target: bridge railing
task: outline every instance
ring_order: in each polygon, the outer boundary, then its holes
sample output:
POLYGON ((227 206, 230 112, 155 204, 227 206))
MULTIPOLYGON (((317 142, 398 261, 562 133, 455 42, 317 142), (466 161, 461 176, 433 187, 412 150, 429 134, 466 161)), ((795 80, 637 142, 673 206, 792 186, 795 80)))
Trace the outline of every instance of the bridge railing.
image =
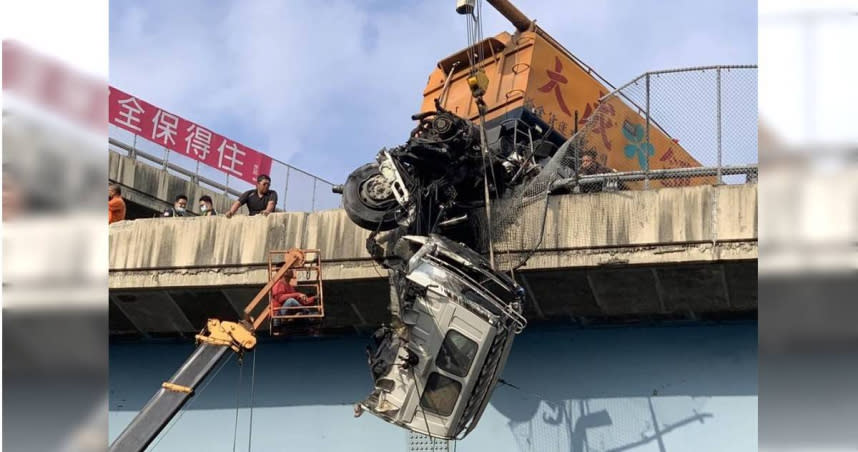
MULTIPOLYGON (((193 182, 231 197, 237 198, 241 193, 252 188, 251 184, 210 167, 201 164, 197 161, 117 127, 111 125, 109 131, 109 149, 131 158, 162 169, 173 175, 193 182)), ((277 209, 285 211, 311 212, 342 207, 340 196, 332 192, 333 183, 274 158, 269 176, 273 179, 271 189, 276 191, 278 195, 277 209)))
POLYGON ((696 67, 648 72, 641 75, 601 98, 600 105, 579 132, 574 152, 579 154, 589 148, 595 147, 604 136, 603 130, 607 124, 622 128, 621 149, 613 149, 614 159, 629 159, 637 170, 654 175, 661 170, 701 167, 716 168, 715 174, 700 174, 693 177, 678 171, 673 178, 645 177, 637 188, 710 184, 743 184, 748 180, 736 174, 725 174, 724 167, 746 167, 758 164, 757 127, 757 65, 732 65, 696 67), (615 106, 620 102, 634 111, 644 120, 638 128, 633 119, 618 117, 615 106))

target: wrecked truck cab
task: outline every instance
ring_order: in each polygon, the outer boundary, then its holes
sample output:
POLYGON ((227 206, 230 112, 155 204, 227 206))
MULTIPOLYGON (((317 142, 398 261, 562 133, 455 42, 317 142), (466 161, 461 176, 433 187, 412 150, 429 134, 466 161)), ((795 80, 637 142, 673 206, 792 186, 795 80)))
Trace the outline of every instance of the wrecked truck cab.
POLYGON ((373 383, 372 393, 359 404, 360 408, 386 421, 429 436, 447 439, 462 438, 474 428, 486 406, 507 359, 514 338, 527 324, 522 314, 524 291, 509 276, 493 270, 480 255, 439 235, 402 237, 413 253, 402 268, 394 270, 393 284, 398 311, 391 326, 377 330, 367 351, 373 383))

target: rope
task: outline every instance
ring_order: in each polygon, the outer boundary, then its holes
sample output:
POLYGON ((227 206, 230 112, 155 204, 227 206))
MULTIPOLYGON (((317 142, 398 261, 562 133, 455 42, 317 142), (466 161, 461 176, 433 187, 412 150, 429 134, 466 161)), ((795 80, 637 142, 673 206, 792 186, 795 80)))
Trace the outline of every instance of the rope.
MULTIPOLYGON (((469 71, 472 76, 477 73, 477 65, 484 60, 484 47, 478 45, 482 40, 481 0, 477 0, 474 11, 466 18, 468 47, 469 71)), ((481 97, 475 99, 478 108, 479 120, 481 149, 483 165, 485 208, 487 220, 487 229, 491 231, 492 223, 490 196, 488 185, 489 170, 495 184, 494 189, 497 197, 497 182, 489 156, 485 126, 485 110, 481 97)), ((494 245, 490 233, 488 241, 490 267, 495 270, 494 245)))
MULTIPOLYGON (((385 278, 378 269, 378 265, 374 258, 371 261, 373 265, 373 269, 380 278, 385 278)), ((376 229, 370 236, 374 241, 375 238, 379 233, 382 225, 383 224, 379 223, 376 229)), ((397 206, 389 209, 385 212, 385 216, 389 212, 393 211, 401 207, 397 202, 397 206)), ((387 251, 385 249, 385 254, 387 251)))
MULTIPOLYGON (((486 167, 488 164, 487 157, 488 151, 485 134, 485 122, 484 109, 478 107, 480 116, 480 135, 483 158, 483 171, 484 185, 485 207, 487 218, 487 228, 491 232, 492 224, 490 197, 488 185, 488 172, 486 167)), ((492 238, 490 233, 488 242, 489 250, 490 265, 493 271, 495 269, 494 246, 492 238)))
MULTIPOLYGON (((191 399, 189 403, 182 407, 179 414, 167 427, 159 436, 159 437, 152 446, 151 449, 155 450, 159 444, 167 434, 176 424, 188 409, 194 404, 198 397, 191 399)), ((203 393, 206 388, 214 379, 231 359, 233 355, 229 355, 231 356, 223 362, 213 375, 210 376, 205 383, 199 390, 195 392, 197 396, 203 393)))
POLYGON ((237 428, 238 428, 240 391, 243 374, 243 364, 240 359, 239 364, 239 376, 238 385, 236 389, 236 406, 234 428, 233 452, 235 452, 237 443, 237 428))
POLYGON ((473 51, 471 47, 472 40, 471 33, 472 33, 471 28, 471 24, 466 16, 465 22, 466 26, 467 55, 468 59, 469 71, 471 74, 473 70, 473 58, 472 53, 473 51))
MULTIPOLYGON (((476 38, 478 43, 483 41, 482 15, 482 0, 476 0, 476 8, 477 16, 475 22, 477 34, 476 38)), ((479 46, 478 51, 480 61, 484 60, 485 55, 484 46, 479 46)))
POLYGON ((467 53, 469 65, 469 71, 470 75, 474 75, 477 70, 477 64, 485 59, 485 51, 483 46, 477 46, 483 39, 482 22, 481 20, 482 2, 477 0, 474 11, 471 13, 470 17, 466 16, 467 46, 467 53))
MULTIPOLYGON (((419 384, 415 384, 415 389, 417 393, 418 397, 418 405, 420 408, 423 415, 426 426, 427 435, 432 439, 433 445, 434 450, 434 438, 431 434, 431 432, 425 412, 425 410, 422 405, 422 394, 420 393, 419 384)), ((411 371, 413 380, 418 383, 413 365, 409 368, 411 371)))
POLYGON ((250 420, 248 440, 248 452, 252 451, 251 450, 252 435, 253 425, 253 417, 254 399, 255 377, 256 351, 254 349, 253 354, 251 382, 250 407, 250 420))

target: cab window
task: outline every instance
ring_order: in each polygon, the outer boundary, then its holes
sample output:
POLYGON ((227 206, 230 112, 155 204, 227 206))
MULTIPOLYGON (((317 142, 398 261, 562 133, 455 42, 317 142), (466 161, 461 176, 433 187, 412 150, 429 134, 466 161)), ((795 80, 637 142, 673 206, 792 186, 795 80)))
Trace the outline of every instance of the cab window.
POLYGON ((461 383, 455 380, 433 371, 429 376, 424 391, 422 395, 420 404, 426 410, 442 416, 448 416, 452 414, 461 390, 461 383))
POLYGON ((478 345, 457 331, 452 329, 448 331, 435 361, 436 367, 456 376, 463 377, 467 375, 478 350, 478 345))

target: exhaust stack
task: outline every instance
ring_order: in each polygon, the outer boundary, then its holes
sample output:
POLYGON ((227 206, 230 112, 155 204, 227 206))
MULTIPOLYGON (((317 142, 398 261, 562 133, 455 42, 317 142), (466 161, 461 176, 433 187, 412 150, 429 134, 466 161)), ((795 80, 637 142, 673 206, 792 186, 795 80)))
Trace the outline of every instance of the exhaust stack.
POLYGON ((521 32, 528 31, 531 27, 533 21, 531 20, 508 0, 488 0, 486 1, 497 10, 515 26, 517 30, 521 32))

